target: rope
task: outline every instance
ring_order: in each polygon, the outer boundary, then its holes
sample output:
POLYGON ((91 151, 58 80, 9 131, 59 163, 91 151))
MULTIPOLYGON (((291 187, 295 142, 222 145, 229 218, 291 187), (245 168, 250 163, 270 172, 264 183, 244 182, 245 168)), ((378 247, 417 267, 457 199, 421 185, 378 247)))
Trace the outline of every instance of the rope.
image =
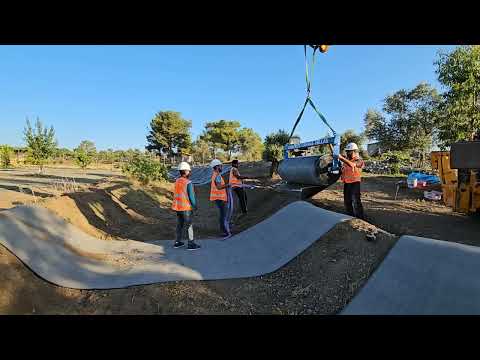
POLYGON ((332 132, 335 137, 336 133, 330 125, 322 113, 317 109, 312 100, 310 96, 311 90, 311 79, 313 79, 313 72, 314 68, 316 51, 318 48, 318 46, 311 46, 313 49, 312 60, 311 71, 309 71, 308 59, 307 54, 307 47, 308 46, 304 45, 305 65, 306 73, 305 77, 306 81, 306 91, 307 93, 305 102, 295 122, 292 130, 289 137, 288 142, 289 142, 293 135, 295 131, 298 124, 302 118, 307 104, 308 104, 313 108, 315 112, 320 118, 327 126, 332 132))

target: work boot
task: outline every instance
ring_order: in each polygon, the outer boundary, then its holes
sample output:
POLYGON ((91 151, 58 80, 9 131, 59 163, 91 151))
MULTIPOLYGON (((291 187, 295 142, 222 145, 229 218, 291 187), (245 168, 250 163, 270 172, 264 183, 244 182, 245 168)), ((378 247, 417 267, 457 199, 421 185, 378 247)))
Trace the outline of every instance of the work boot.
POLYGON ((173 246, 175 248, 179 248, 183 246, 184 246, 184 242, 178 241, 176 241, 173 246))
POLYGON ((189 241, 187 246, 187 250, 193 251, 191 250, 197 250, 201 248, 202 247, 192 241, 189 241))

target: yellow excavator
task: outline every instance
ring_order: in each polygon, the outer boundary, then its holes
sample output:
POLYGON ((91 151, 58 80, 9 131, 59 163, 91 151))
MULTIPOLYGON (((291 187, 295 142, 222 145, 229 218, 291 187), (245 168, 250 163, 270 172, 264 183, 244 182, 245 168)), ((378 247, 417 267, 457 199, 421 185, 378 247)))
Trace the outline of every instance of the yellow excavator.
POLYGON ((431 152, 431 158, 432 168, 436 170, 441 180, 441 183, 444 203, 455 211, 466 214, 480 212, 480 140, 474 141, 465 141, 452 144, 449 152, 445 151, 431 152))

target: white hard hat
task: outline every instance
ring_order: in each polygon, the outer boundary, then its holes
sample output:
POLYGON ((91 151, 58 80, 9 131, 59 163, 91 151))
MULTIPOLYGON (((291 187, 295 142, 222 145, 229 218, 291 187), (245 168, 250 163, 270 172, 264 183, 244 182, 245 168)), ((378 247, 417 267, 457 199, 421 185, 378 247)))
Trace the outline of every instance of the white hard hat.
POLYGON ((357 144, 353 143, 349 143, 345 148, 346 151, 353 151, 358 150, 358 148, 357 144))
POLYGON ((190 165, 186 162, 181 162, 178 167, 178 170, 186 170, 190 171, 191 169, 190 165))
POLYGON ((210 167, 213 168, 216 166, 221 165, 222 165, 222 162, 221 161, 217 159, 213 159, 210 164, 210 167))

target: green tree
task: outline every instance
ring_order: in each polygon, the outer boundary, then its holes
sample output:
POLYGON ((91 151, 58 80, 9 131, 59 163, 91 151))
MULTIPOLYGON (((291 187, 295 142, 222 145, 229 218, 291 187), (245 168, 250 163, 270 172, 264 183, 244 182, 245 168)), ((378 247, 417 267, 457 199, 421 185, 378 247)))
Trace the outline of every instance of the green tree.
POLYGON ((421 155, 430 150, 436 127, 436 122, 439 116, 439 109, 441 97, 433 87, 426 83, 421 83, 411 90, 402 89, 389 96, 384 99, 383 109, 383 113, 372 109, 368 110, 364 117, 365 129, 365 134, 369 139, 378 141, 384 150, 399 151, 416 152, 421 155))
POLYGON ((147 143, 146 150, 153 151, 160 155, 165 154, 169 156, 173 156, 191 147, 191 140, 190 129, 192 124, 191 121, 183 119, 179 112, 169 111, 159 111, 150 122, 150 131, 147 137, 147 143))
POLYGON ((249 161, 254 161, 261 160, 264 147, 260 135, 256 133, 253 129, 249 128, 244 128, 239 131, 239 148, 242 154, 243 159, 249 161))
POLYGON ((56 159, 60 161, 60 163, 62 163, 66 160, 68 160, 72 159, 74 155, 73 151, 67 148, 58 148, 60 149, 56 149, 55 155, 54 155, 56 159))
POLYGON ((121 170, 127 175, 139 181, 144 185, 148 185, 151 181, 164 180, 168 179, 168 174, 167 170, 165 166, 159 162, 151 158, 147 155, 140 152, 136 152, 124 165, 121 170))
POLYGON ((270 145, 274 144, 278 145, 283 146, 288 143, 289 139, 289 134, 284 130, 281 129, 276 132, 270 134, 265 137, 264 145, 267 147, 270 145))
POLYGON ((45 164, 55 153, 57 145, 57 142, 55 138, 55 132, 52 126, 48 129, 43 127, 43 126, 39 119, 37 118, 34 129, 31 125, 29 120, 27 119, 25 128, 24 129, 24 137, 27 147, 27 158, 29 162, 35 165, 38 165, 40 173, 42 173, 45 164))
POLYGON ((439 81, 445 89, 441 106, 441 115, 438 126, 438 137, 443 148, 455 142, 465 140, 473 140, 476 133, 480 133, 480 45, 474 45, 472 46, 462 46, 458 47, 450 53, 444 52, 439 52, 438 57, 434 64, 437 66, 436 72, 439 81))
POLYGON ((201 137, 201 139, 207 142, 214 148, 214 153, 219 148, 227 153, 228 157, 228 160, 231 160, 232 154, 240 149, 240 123, 236 121, 219 120, 214 122, 207 122, 205 126, 205 130, 201 137))
POLYGON ((365 137, 363 133, 359 134, 358 134, 352 129, 348 129, 341 135, 341 139, 340 148, 342 152, 348 143, 355 143, 361 149, 365 141, 365 137))
POLYGON ((289 134, 284 130, 281 129, 276 132, 270 134, 265 137, 264 143, 264 147, 263 158, 267 161, 271 162, 270 175, 273 176, 273 174, 277 172, 279 161, 283 158, 284 146, 286 144, 289 142, 289 134))
POLYGON ((0 145, 0 167, 5 168, 6 168, 10 167, 11 163, 11 157, 13 153, 13 149, 11 146, 7 145, 0 145))
POLYGON ((96 150, 95 145, 92 141, 84 140, 80 144, 74 151, 75 160, 78 165, 83 169, 90 165, 94 161, 96 154, 96 150))
POLYGON ((267 161, 280 161, 283 157, 283 149, 284 145, 288 143, 289 139, 289 134, 284 130, 281 129, 276 132, 270 134, 265 137, 264 144, 264 159, 267 161))
POLYGON ((204 140, 203 140, 199 137, 192 145, 192 155, 195 161, 201 162, 203 165, 209 159, 210 153, 210 147, 208 143, 204 140))

